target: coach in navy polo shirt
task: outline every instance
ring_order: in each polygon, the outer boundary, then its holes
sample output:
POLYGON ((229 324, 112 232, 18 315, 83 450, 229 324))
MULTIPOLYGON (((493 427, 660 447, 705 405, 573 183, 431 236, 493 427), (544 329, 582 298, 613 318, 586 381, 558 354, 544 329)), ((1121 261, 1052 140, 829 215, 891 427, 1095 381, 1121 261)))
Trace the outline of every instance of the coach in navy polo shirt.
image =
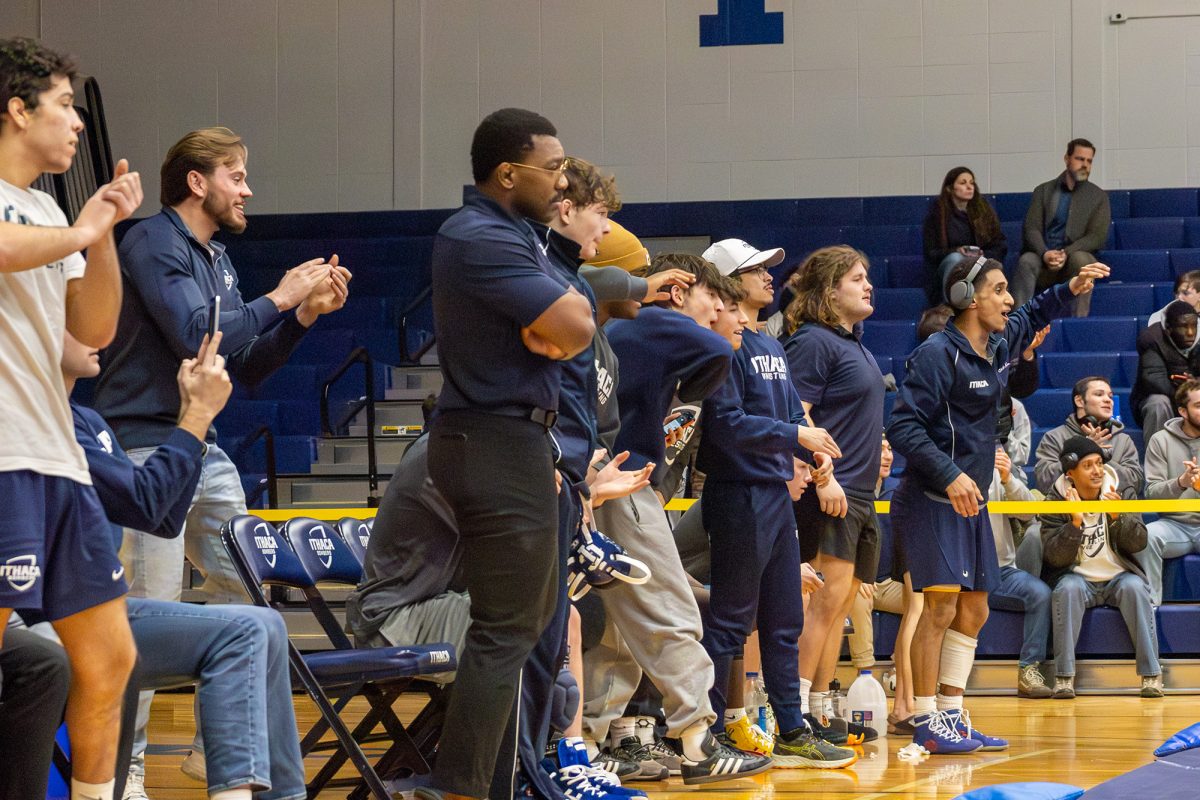
POLYGON ((440 228, 433 250, 433 306, 444 385, 432 424, 429 446, 430 478, 454 511, 462 539, 464 580, 472 601, 472 618, 447 714, 431 789, 418 789, 418 797, 488 797, 493 775, 515 775, 515 755, 508 749, 498 758, 507 726, 511 724, 521 668, 553 613, 559 581, 556 541, 558 506, 551 428, 557 412, 562 362, 589 347, 595 331, 591 306, 555 269, 546 256, 547 245, 525 219, 548 223, 567 181, 563 175, 567 162, 554 125, 540 115, 521 109, 502 109, 487 116, 475 131, 470 153, 475 185, 464 190, 464 205, 440 228))

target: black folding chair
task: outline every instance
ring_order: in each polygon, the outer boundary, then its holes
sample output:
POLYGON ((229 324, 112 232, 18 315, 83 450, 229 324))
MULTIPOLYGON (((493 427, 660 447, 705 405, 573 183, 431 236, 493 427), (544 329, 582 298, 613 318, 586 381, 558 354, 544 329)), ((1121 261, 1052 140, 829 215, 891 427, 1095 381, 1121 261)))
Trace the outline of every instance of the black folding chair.
POLYGON ((290 521, 292 539, 301 545, 299 555, 287 536, 256 516, 238 515, 222 526, 222 539, 254 604, 272 607, 262 586, 281 586, 299 590, 333 645, 333 650, 303 655, 289 641, 289 660, 296 677, 320 710, 321 718, 301 740, 301 754, 330 751, 331 755, 306 788, 311 799, 327 787, 354 786, 349 798, 389 800, 391 796, 383 781, 405 772, 428 773, 429 765, 417 744, 390 708, 392 700, 411 687, 418 677, 456 669, 456 656, 452 645, 354 649, 316 587, 317 576, 311 576, 305 564, 315 564, 333 580, 355 582, 361 571, 338 536, 316 520, 290 521), (371 707, 361 722, 351 731, 339 713, 353 696, 363 695, 371 707), (391 739, 392 745, 374 766, 361 749, 365 742, 391 739), (362 778, 334 778, 347 761, 351 762, 362 778), (333 733, 334 741, 319 741, 327 731, 333 733), (373 729, 382 723, 384 734, 372 735, 373 729))

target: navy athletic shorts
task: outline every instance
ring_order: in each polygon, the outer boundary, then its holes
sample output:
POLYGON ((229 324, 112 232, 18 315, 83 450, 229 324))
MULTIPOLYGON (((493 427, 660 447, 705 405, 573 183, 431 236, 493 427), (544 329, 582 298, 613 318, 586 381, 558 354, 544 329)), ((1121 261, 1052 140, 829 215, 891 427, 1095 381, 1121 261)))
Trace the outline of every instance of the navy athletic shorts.
POLYGON ((931 586, 957 585, 966 591, 992 592, 999 583, 999 568, 993 536, 985 504, 981 504, 978 515, 969 519, 956 513, 948 501, 932 499, 921 488, 902 484, 891 501, 890 512, 892 527, 915 591, 931 586))
POLYGON ((40 609, 49 621, 61 619, 124 595, 128 590, 123 569, 113 545, 112 529, 93 487, 67 479, 21 470, 0 473, 0 508, 4 508, 5 524, 0 531, 0 608, 40 609))
POLYGON ((801 548, 802 561, 811 562, 819 553, 852 563, 854 567, 854 577, 866 583, 875 583, 880 555, 880 529, 873 502, 864 500, 847 493, 848 514, 843 518, 827 515, 821 509, 815 487, 809 486, 793 507, 801 548))

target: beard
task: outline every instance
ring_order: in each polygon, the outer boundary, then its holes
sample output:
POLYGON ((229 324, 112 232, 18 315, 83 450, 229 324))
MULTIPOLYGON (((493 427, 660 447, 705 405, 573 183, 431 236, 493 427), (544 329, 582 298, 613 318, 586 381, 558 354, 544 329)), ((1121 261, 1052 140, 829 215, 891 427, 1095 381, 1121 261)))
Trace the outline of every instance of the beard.
POLYGON ((1072 173, 1072 177, 1076 183, 1082 183, 1087 182, 1089 178, 1090 172, 1077 171, 1072 173))
POLYGON ((223 206, 210 194, 205 197, 202 206, 203 210, 216 221, 221 230, 236 234, 243 233, 247 226, 245 218, 239 215, 232 206, 223 206))

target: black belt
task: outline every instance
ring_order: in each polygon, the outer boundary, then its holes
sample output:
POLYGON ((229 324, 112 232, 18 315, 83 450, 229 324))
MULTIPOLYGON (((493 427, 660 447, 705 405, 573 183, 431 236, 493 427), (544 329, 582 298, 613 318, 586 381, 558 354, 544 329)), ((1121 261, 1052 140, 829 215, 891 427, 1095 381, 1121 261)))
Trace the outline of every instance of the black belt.
POLYGON ((529 419, 543 426, 548 430, 553 428, 558 417, 558 411, 536 408, 529 413, 529 419))

